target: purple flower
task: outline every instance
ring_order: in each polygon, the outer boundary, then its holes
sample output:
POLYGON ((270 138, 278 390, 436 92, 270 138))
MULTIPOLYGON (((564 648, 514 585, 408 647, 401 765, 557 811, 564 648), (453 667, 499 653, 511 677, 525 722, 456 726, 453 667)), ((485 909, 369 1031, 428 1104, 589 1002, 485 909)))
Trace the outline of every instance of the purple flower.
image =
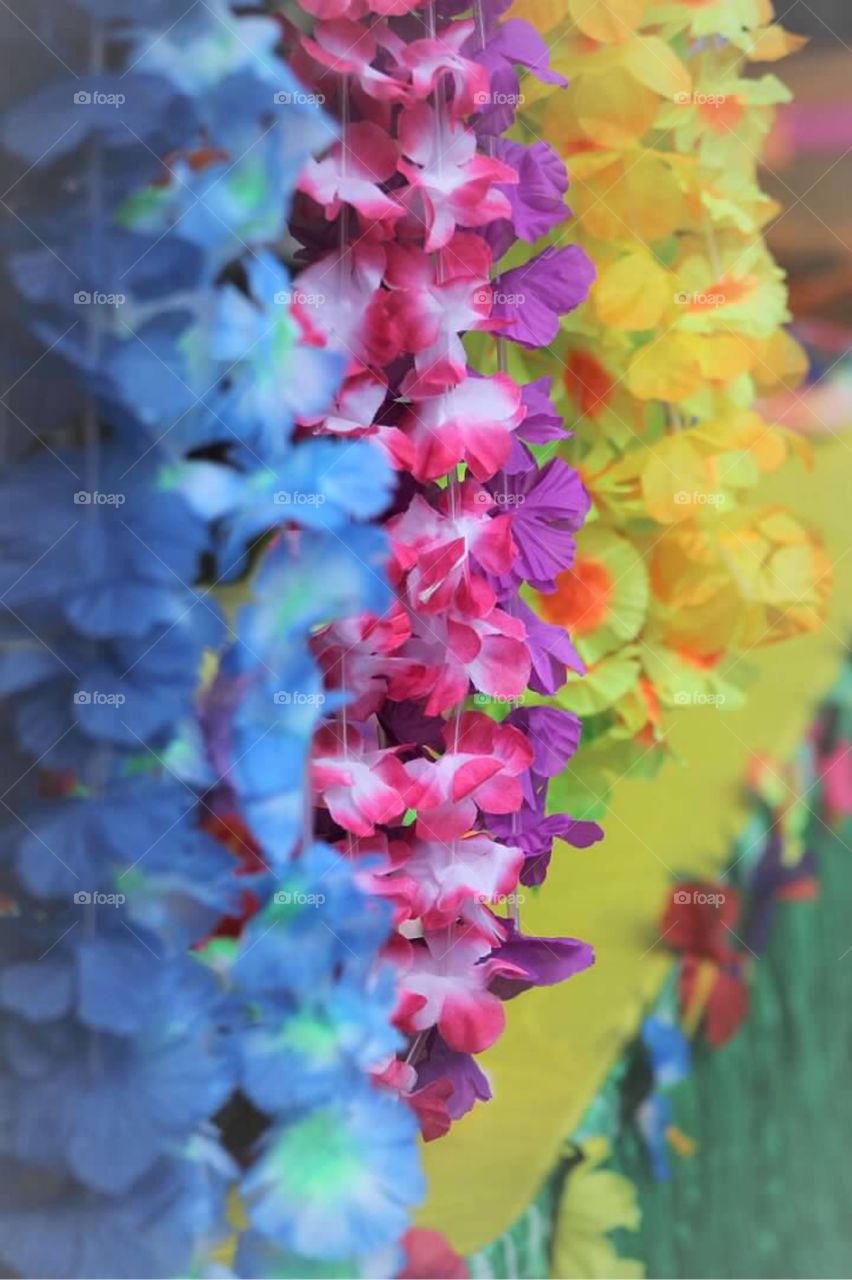
POLYGON ((530 690, 542 694, 554 694, 565 682, 566 667, 582 675, 585 669, 567 633, 563 628, 544 622, 520 599, 515 606, 515 614, 525 622, 527 630, 527 642, 532 662, 532 672, 529 683, 530 690))
POLYGON ((554 406, 549 395, 549 387, 551 380, 547 375, 522 387, 522 401, 526 407, 526 416, 515 433, 531 444, 541 444, 566 438, 573 434, 565 429, 561 415, 554 406))
POLYGON ((534 242, 568 217, 571 211, 563 201, 569 184, 565 165, 550 145, 541 139, 529 146, 502 138, 495 141, 493 152, 495 157, 515 169, 519 177, 518 184, 500 186, 512 206, 511 217, 493 222, 484 231, 495 258, 499 259, 518 237, 529 243, 534 242))
POLYGON ((454 1121, 470 1111, 478 1100, 487 1101, 492 1097, 490 1086, 487 1078, 471 1055, 450 1049, 437 1033, 430 1044, 428 1055, 417 1067, 419 1088, 438 1080, 450 1080, 454 1090, 447 1103, 447 1111, 454 1121))
POLYGON ((475 126, 479 136, 497 136, 511 128, 520 99, 520 84, 516 66, 520 64, 542 81, 563 86, 567 84, 565 78, 549 69, 549 49, 543 38, 531 24, 521 19, 511 19, 496 25, 502 5, 490 5, 485 8, 486 42, 483 49, 479 32, 474 32, 463 48, 464 54, 485 66, 489 74, 491 100, 475 118, 475 126))
POLYGON ((594 266, 582 249, 574 244, 560 248, 548 247, 525 264, 504 273, 494 280, 495 303, 491 316, 506 321, 500 332, 502 336, 529 348, 547 347, 559 331, 559 317, 573 310, 584 300, 595 277, 594 266))
POLYGON ((517 556, 509 571, 496 581, 503 595, 524 580, 540 591, 551 592, 555 590, 555 575, 572 566, 575 550, 574 535, 587 515, 590 500, 577 473, 561 459, 555 457, 541 469, 510 475, 498 473, 488 485, 490 491, 511 515, 513 539, 517 548, 517 556))
MULTIPOLYGON (((535 706, 528 708, 521 707, 514 709, 505 720, 520 730, 528 739, 533 751, 533 761, 530 769, 521 781, 532 774, 535 792, 539 790, 535 783, 540 782, 543 788, 546 784, 546 780, 559 774, 576 751, 579 744, 581 732, 581 722, 574 713, 556 708, 535 706)), ((525 786, 528 803, 533 804, 532 789, 525 786)))
POLYGON ((599 825, 592 821, 576 819, 567 814, 556 814, 545 817, 540 810, 524 805, 516 815, 486 815, 485 819, 488 830, 495 839, 521 849, 525 856, 519 879, 527 888, 541 885, 545 881, 553 850, 554 840, 559 839, 575 848, 587 848, 603 838, 603 832, 599 825))
POLYGON ((570 712, 548 707, 532 707, 513 710, 506 719, 525 734, 533 749, 532 766, 521 778, 525 802, 519 812, 509 815, 484 815, 486 826, 495 838, 521 849, 525 856, 520 878, 523 885, 532 886, 543 883, 549 866, 554 840, 559 838, 576 847, 585 848, 602 838, 601 828, 594 822, 577 820, 566 814, 545 815, 548 780, 561 772, 578 747, 581 729, 580 719, 570 712))
POLYGON ((816 861, 812 851, 806 851, 795 865, 787 865, 784 861, 784 839, 776 830, 771 832, 766 848, 752 874, 749 886, 750 903, 744 934, 745 943, 750 951, 760 955, 766 948, 778 898, 787 895, 806 897, 813 896, 816 888, 816 861))
POLYGON ((594 962, 594 951, 590 945, 577 939, 565 938, 543 938, 524 936, 510 926, 508 937, 493 953, 492 959, 508 963, 522 969, 527 976, 523 978, 502 976, 495 978, 490 989, 502 999, 511 999, 534 986, 553 985, 559 983, 591 966, 594 962))

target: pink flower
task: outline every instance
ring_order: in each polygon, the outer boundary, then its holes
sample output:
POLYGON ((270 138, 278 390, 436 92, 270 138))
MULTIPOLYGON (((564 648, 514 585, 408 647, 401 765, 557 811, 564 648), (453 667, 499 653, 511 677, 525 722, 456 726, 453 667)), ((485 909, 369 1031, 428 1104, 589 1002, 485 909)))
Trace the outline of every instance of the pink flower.
POLYGON ((403 394, 415 397, 438 393, 464 380, 467 364, 460 335, 467 331, 488 330, 494 327, 490 319, 492 293, 489 281, 491 254, 484 240, 473 233, 457 233, 436 257, 413 245, 388 245, 388 263, 384 281, 390 290, 387 301, 388 322, 394 327, 398 349, 415 355, 416 375, 408 377, 403 384, 403 394))
POLYGON ((520 388, 504 373, 485 378, 466 377, 464 381, 444 393, 417 400, 406 412, 400 422, 400 429, 409 437, 414 449, 412 468, 415 477, 422 481, 434 479, 447 473, 459 462, 464 461, 478 480, 488 480, 506 463, 511 451, 512 433, 523 420, 526 411, 522 401, 520 388))
POLYGON ((441 491, 435 508, 420 494, 415 495, 406 511, 388 522, 394 559, 392 568, 401 580, 406 573, 405 591, 412 608, 428 613, 443 612, 452 604, 463 613, 484 616, 494 608, 495 593, 488 583, 471 569, 471 554, 485 571, 497 575, 509 570, 516 552, 511 537, 511 518, 505 514, 491 515, 495 505, 489 493, 470 478, 460 486, 441 491))
POLYGON ((407 613, 396 600, 387 614, 381 617, 365 614, 338 620, 314 636, 311 647, 323 670, 327 689, 345 689, 352 697, 347 710, 353 720, 362 721, 378 710, 386 698, 388 677, 393 661, 391 657, 411 635, 407 613))
POLYGON ((511 207, 505 194, 493 188, 496 183, 509 184, 517 182, 519 176, 510 166, 477 152, 475 135, 465 127, 439 115, 429 104, 421 103, 402 112, 399 129, 400 147, 405 159, 399 159, 398 168, 410 184, 399 196, 409 212, 406 222, 415 233, 426 228, 426 251, 438 249, 451 239, 456 227, 480 227, 497 218, 510 217, 511 207))
POLYGON ((452 1126, 448 1106, 453 1090, 453 1083, 447 1079, 431 1081, 417 1088, 417 1075, 414 1065, 393 1058, 380 1073, 374 1073, 374 1079, 377 1084, 392 1090, 410 1107, 417 1117, 424 1141, 431 1141, 446 1134, 452 1126))
POLYGON ((363 18, 371 12, 384 16, 399 16, 409 12, 419 4, 421 0, 299 0, 301 7, 307 12, 320 19, 334 19, 344 17, 355 19, 363 18))
POLYGON ((343 384, 325 416, 314 418, 301 418, 301 424, 312 427, 314 434, 324 434, 354 438, 369 436, 386 454, 393 465, 400 469, 409 465, 413 454, 411 443, 397 428, 374 421, 387 396, 387 385, 368 370, 356 369, 343 384))
MULTIPOLYGON (((411 944, 399 978, 403 991, 409 998, 409 1010, 402 1015, 405 1030, 411 1033, 437 1026, 448 1046, 461 1052, 478 1053, 493 1044, 502 1031, 505 1020, 503 1004, 487 988, 495 972, 494 963, 486 959, 491 950, 491 943, 477 935, 471 928, 451 928, 428 933, 421 942, 411 944)), ((516 966, 508 966, 507 971, 516 972, 516 966)))
POLYGON ((377 874, 378 890, 401 908, 401 919, 420 919, 425 932, 444 928, 461 919, 494 943, 503 939, 499 921, 485 906, 506 898, 516 888, 524 856, 521 850, 497 843, 485 834, 478 833, 447 842, 430 839, 417 839, 410 845, 402 841, 392 842, 390 848, 392 863, 390 868, 377 874))
POLYGON ((335 15, 332 20, 320 22, 315 26, 312 37, 302 37, 302 47, 316 63, 340 75, 351 75, 366 95, 383 103, 404 102, 409 100, 410 92, 406 84, 401 82, 398 77, 377 69, 372 64, 382 51, 397 63, 401 57, 405 47, 403 41, 383 23, 376 23, 368 28, 351 20, 351 14, 346 17, 335 15))
POLYGON ((393 822, 401 816, 407 807, 406 795, 409 788, 409 780, 404 767, 397 757, 398 748, 372 749, 366 744, 359 730, 350 726, 345 734, 340 725, 325 725, 316 735, 311 766, 312 785, 338 825, 357 836, 372 836, 376 824, 393 822))
POLYGON ((488 96, 489 80, 487 68, 461 55, 461 47, 474 31, 474 21, 468 20, 451 23, 434 37, 414 40, 403 49, 400 62, 411 71, 412 87, 418 100, 425 100, 441 79, 449 74, 453 85, 453 94, 449 105, 453 116, 457 119, 472 114, 478 104, 488 96))
POLYGON ((403 669, 391 678, 388 696, 395 700, 410 698, 425 700, 426 715, 440 715, 466 697, 471 683, 480 692, 499 699, 518 697, 527 686, 531 669, 530 655, 525 642, 526 626, 521 620, 495 607, 485 618, 468 618, 458 614, 419 616, 412 617, 412 637, 399 653, 405 660, 403 669))
POLYGON ((314 262, 299 275, 292 311, 307 337, 320 345, 328 345, 348 353, 358 365, 373 363, 373 341, 377 336, 376 309, 386 262, 385 251, 380 244, 362 241, 357 244, 328 254, 314 262))
POLYGON ((486 812, 504 814, 517 811, 524 800, 520 777, 532 762, 532 749, 522 732, 510 725, 498 723, 478 712, 467 712, 448 723, 444 731, 445 752, 438 760, 416 759, 405 766, 413 784, 409 791, 409 804, 418 811, 417 833, 427 839, 452 840, 471 830, 477 820, 477 806, 486 812))
POLYGON ((402 206, 381 190, 379 184, 387 181, 395 171, 398 154, 393 140, 376 125, 366 121, 350 125, 341 141, 335 144, 322 160, 308 159, 296 187, 324 207, 326 217, 330 222, 338 216, 342 202, 353 206, 366 222, 393 223, 403 212, 402 206))

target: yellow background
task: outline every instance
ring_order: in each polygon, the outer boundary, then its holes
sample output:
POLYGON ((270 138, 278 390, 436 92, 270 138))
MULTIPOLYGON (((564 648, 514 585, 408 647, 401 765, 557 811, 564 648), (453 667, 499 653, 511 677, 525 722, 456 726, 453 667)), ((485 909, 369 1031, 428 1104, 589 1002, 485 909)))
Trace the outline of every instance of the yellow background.
POLYGON ((606 840, 587 851, 557 850, 544 891, 523 903, 522 927, 532 934, 577 936, 594 943, 596 966, 561 986, 529 992, 507 1006, 508 1024, 501 1041, 479 1059, 491 1079, 494 1097, 455 1125, 448 1136, 422 1147, 429 1189, 418 1224, 440 1229, 460 1253, 475 1251, 502 1233, 527 1206, 557 1157, 562 1142, 577 1123, 659 985, 669 961, 656 926, 672 875, 715 875, 728 860, 730 842, 744 821, 743 780, 749 755, 760 751, 782 759, 791 753, 805 731, 816 701, 830 684, 852 625, 852 437, 818 443, 813 472, 791 463, 762 487, 760 499, 782 501, 822 530, 835 566, 836 580, 828 626, 818 634, 752 653, 746 662, 755 675, 746 708, 734 712, 709 706, 684 708, 673 715, 670 738, 675 754, 654 780, 623 780, 615 789, 605 824, 606 840))

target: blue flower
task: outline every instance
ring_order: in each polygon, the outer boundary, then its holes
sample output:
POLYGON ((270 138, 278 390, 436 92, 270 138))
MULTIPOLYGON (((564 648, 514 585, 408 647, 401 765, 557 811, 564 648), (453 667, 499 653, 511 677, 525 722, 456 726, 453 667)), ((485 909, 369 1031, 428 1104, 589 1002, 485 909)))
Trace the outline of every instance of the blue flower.
POLYGON ((254 448, 271 457, 286 451, 295 413, 308 417, 327 407, 342 376, 348 359, 345 354, 298 344, 296 325, 290 314, 291 286, 287 270, 270 254, 261 252, 244 263, 248 286, 247 293, 228 283, 220 291, 212 346, 231 384, 219 410, 223 419, 254 448))
POLYGON ((0 1254, 8 1266, 18 1275, 63 1279, 75 1276, 104 1280, 137 1276, 166 1278, 187 1273, 187 1263, 203 1241, 213 1239, 224 1218, 226 1180, 232 1173, 218 1146, 211 1139, 193 1144, 184 1152, 162 1158, 123 1195, 96 1192, 56 1171, 7 1159, 0 1162, 0 1254))
POLYGON ((387 905, 363 893, 356 884, 353 868, 337 851, 326 845, 316 844, 282 866, 270 901, 245 929, 241 952, 234 967, 233 980, 253 998, 309 991, 343 969, 360 971, 362 981, 374 962, 377 950, 390 931, 387 905))
POLYGON ((390 601, 383 534, 355 522, 374 519, 388 503, 392 474, 369 446, 293 439, 294 424, 323 410, 343 374, 347 355, 301 345, 289 310, 290 276, 263 245, 277 242, 299 168, 334 132, 277 56, 278 24, 217 0, 175 16, 172 0, 77 0, 57 28, 48 5, 35 0, 32 18, 68 69, 102 46, 104 73, 29 81, 29 97, 9 111, 1 140, 13 162, 19 218, 5 243, 11 333, 12 433, 0 482, 0 684, 14 734, 0 769, 9 788, 1 856, 6 918, 0 936, 0 1252, 3 1268, 23 1276, 184 1275, 224 1227, 223 1191, 237 1177, 211 1121, 241 1086, 272 1122, 250 1174, 257 1228, 300 1255, 339 1256, 392 1247, 419 1192, 414 1119, 406 1107, 366 1086, 369 1071, 397 1049, 391 981, 376 966, 389 926, 387 907, 360 892, 353 866, 329 847, 304 843, 309 747, 317 724, 344 695, 326 695, 310 647, 311 630, 337 615, 383 610, 390 601), (330 1189, 340 1201, 328 1237, 308 1143, 305 1187, 267 1185, 281 1150, 334 1127, 332 1105, 344 1122, 330 1189), (231 851, 199 829, 201 811, 236 805, 259 852, 248 876, 231 851), (232 580, 252 558, 251 601, 226 622, 203 582, 232 580), (200 945, 244 908, 246 886, 260 909, 228 952, 200 945), (25 386, 37 364, 38 397, 25 386), (257 541, 283 529, 258 556, 257 541), (217 672, 199 698, 201 673, 217 672))
POLYGON ((23 1161, 49 1164, 95 1190, 120 1196, 160 1158, 199 1128, 224 1102, 234 1086, 235 1064, 227 1033, 217 1032, 209 1008, 198 1000, 197 975, 210 976, 194 961, 186 959, 187 973, 183 983, 177 973, 160 986, 160 1017, 140 1018, 145 1028, 133 1037, 93 1031, 67 1022, 42 1026, 9 1023, 3 1049, 0 1125, 4 1153, 23 1161), (161 1003, 168 990, 171 1000, 161 1003))
POLYGON ((411 1110, 391 1096, 362 1084, 289 1125, 276 1126, 262 1139, 260 1155, 243 1180, 242 1190, 250 1222, 260 1234, 279 1246, 312 1258, 338 1259, 378 1250, 405 1230, 412 1207, 421 1199, 425 1189, 413 1141, 418 1126, 411 1110))
POLYGON ((390 1025, 395 1003, 395 982, 388 972, 374 982, 344 980, 309 991, 299 1004, 284 1013, 273 1004, 261 1005, 258 1022, 241 1038, 243 1092, 262 1110, 275 1114, 289 1107, 297 1108, 319 1104, 346 1094, 361 1075, 379 1066, 400 1048, 404 1039, 390 1025))

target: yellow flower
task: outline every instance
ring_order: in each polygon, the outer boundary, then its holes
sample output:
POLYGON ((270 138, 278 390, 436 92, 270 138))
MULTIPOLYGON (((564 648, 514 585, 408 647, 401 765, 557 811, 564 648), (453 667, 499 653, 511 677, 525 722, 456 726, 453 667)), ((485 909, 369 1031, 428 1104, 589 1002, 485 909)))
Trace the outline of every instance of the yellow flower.
POLYGON ((637 1230, 640 1220, 637 1192, 633 1183, 622 1175, 600 1167, 608 1152, 608 1145, 601 1139, 588 1144, 586 1158, 567 1174, 558 1211, 551 1274, 559 1280, 639 1280, 646 1274, 642 1262, 619 1256, 608 1233, 618 1229, 637 1230))

